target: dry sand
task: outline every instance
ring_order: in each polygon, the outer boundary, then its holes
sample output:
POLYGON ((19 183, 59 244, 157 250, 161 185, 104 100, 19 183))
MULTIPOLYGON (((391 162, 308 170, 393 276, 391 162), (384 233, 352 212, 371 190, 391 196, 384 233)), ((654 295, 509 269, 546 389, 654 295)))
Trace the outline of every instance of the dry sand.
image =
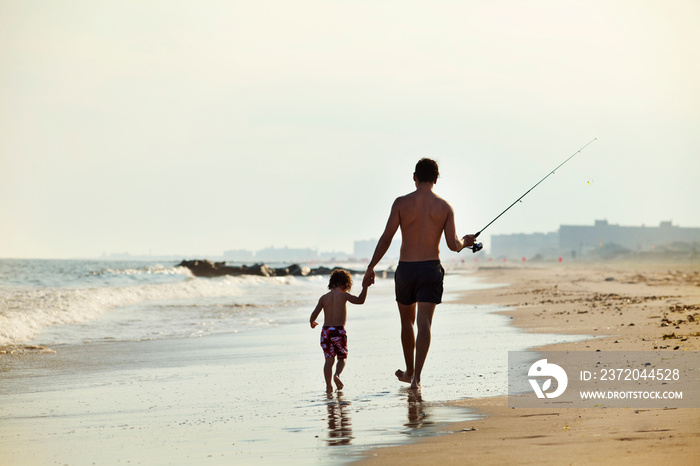
MULTIPOLYGON (((514 325, 532 332, 594 335, 597 339, 547 346, 547 350, 604 351, 700 351, 700 268, 684 265, 636 264, 578 265, 558 264, 535 266, 496 267, 478 270, 478 275, 493 283, 510 283, 508 287, 491 289, 464 296, 463 302, 470 304, 500 304, 510 307, 514 325)), ((651 464, 700 465, 700 409, 632 409, 614 408, 510 409, 506 397, 466 399, 458 405, 472 408, 485 415, 484 419, 449 425, 449 433, 412 444, 375 450, 361 463, 366 465, 413 464, 651 464)))

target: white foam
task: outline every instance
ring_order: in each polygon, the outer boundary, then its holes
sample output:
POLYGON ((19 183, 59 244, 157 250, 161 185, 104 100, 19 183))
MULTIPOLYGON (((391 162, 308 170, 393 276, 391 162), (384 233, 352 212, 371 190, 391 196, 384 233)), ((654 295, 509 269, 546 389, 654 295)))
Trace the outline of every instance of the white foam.
POLYGON ((84 322, 94 319, 115 308, 153 301, 207 297, 235 296, 241 293, 242 287, 249 287, 255 284, 243 278, 226 277, 222 279, 202 279, 192 278, 172 283, 149 284, 129 286, 80 288, 38 288, 20 287, 0 288, 0 345, 8 345, 29 341, 47 326, 84 322))

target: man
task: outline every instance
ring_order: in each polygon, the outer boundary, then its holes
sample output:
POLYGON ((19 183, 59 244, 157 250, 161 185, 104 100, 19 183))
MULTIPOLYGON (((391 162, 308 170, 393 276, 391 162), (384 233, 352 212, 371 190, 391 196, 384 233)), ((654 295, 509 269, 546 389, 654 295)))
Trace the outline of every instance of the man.
POLYGON ((401 320, 401 339, 406 367, 405 371, 397 370, 395 374, 399 380, 410 383, 413 390, 419 388, 421 374, 431 341, 431 326, 433 314, 442 297, 444 272, 439 259, 439 244, 443 231, 449 249, 457 252, 474 244, 474 235, 467 235, 462 238, 457 237, 453 209, 448 203, 433 192, 439 173, 437 162, 424 158, 417 163, 413 177, 417 190, 395 200, 385 229, 379 240, 363 280, 363 287, 374 283, 375 275, 374 268, 387 251, 397 230, 401 228, 402 242, 400 252, 400 260, 395 275, 395 292, 401 320), (417 318, 417 338, 414 338, 414 324, 417 318))

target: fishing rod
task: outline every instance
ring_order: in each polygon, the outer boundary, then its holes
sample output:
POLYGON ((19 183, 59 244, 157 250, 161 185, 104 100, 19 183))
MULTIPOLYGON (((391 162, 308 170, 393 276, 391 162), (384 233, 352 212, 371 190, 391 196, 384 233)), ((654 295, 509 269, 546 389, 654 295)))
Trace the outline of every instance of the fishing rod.
MULTIPOLYGON (((594 138, 569 157, 550 172, 515 201, 484 227, 481 230, 474 234, 475 239, 487 228, 517 203, 523 199, 526 195, 551 175, 553 174, 562 166, 579 153, 583 151, 586 147, 598 139, 594 138)), ((468 248, 472 249, 473 253, 475 253, 483 249, 483 243, 479 242, 468 248)))

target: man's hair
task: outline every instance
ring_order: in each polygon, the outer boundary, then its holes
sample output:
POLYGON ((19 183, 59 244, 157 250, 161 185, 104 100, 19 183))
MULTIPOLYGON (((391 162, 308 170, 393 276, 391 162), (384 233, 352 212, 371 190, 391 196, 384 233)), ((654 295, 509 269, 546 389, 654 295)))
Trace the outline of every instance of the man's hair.
POLYGON ((416 163, 415 172, 416 178, 418 182, 429 182, 436 183, 437 179, 439 176, 438 164, 434 160, 427 158, 423 158, 416 163))
POLYGON ((351 289, 353 283, 351 275, 346 270, 340 269, 335 269, 331 274, 328 286, 329 290, 339 286, 342 290, 347 291, 351 289))

